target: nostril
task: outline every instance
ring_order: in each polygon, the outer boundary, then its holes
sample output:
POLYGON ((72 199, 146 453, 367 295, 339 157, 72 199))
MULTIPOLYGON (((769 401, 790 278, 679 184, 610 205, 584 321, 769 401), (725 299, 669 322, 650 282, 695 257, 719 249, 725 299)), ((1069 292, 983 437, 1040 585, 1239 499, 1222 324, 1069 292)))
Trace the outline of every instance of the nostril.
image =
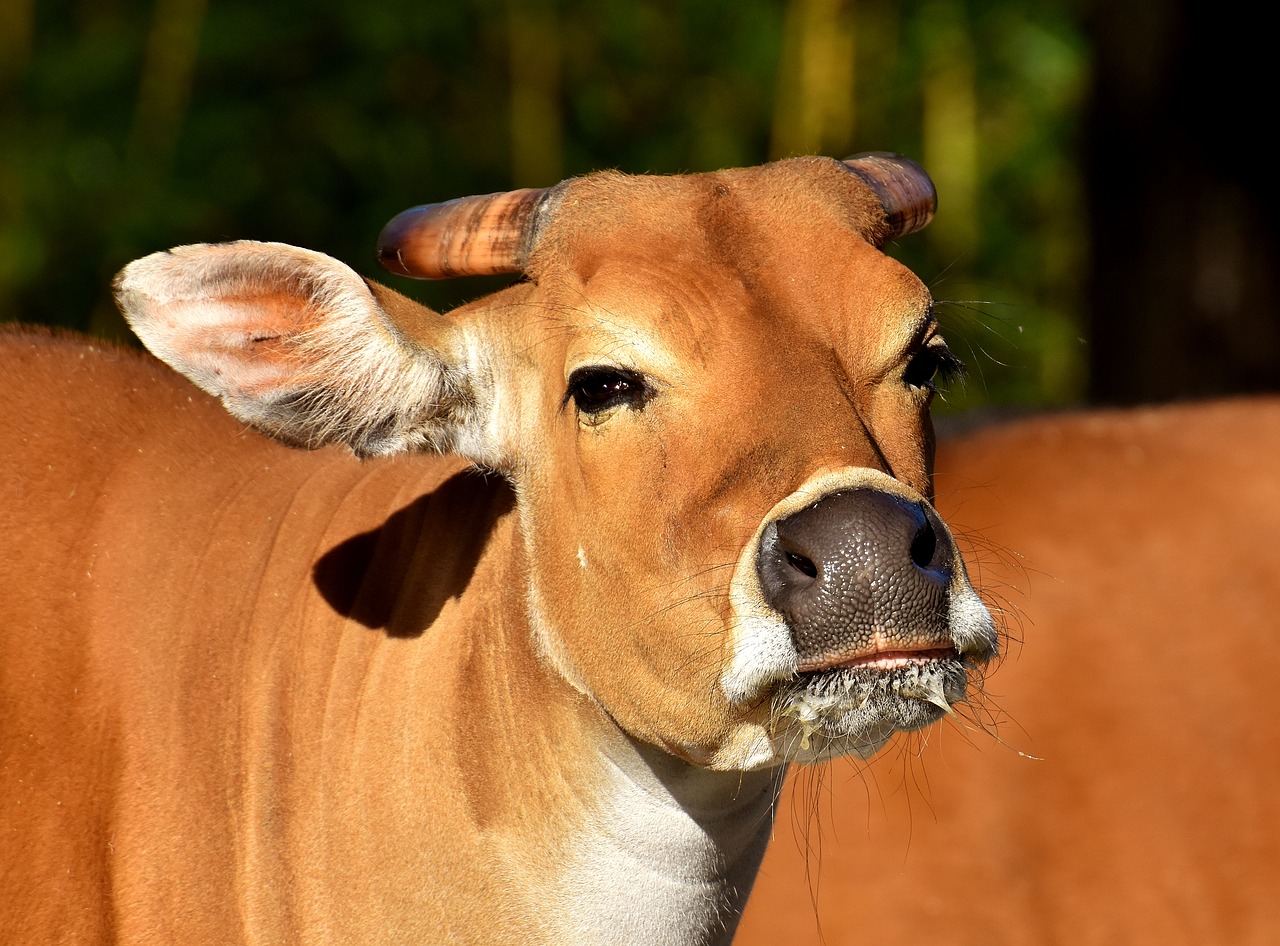
POLYGON ((924 569, 932 563, 937 547, 937 536, 927 519, 924 524, 917 532, 911 543, 910 552, 911 559, 917 567, 924 569))
POLYGON ((818 570, 813 561, 802 555, 789 551, 783 552, 786 560, 791 567, 812 579, 816 579, 818 575, 818 570))

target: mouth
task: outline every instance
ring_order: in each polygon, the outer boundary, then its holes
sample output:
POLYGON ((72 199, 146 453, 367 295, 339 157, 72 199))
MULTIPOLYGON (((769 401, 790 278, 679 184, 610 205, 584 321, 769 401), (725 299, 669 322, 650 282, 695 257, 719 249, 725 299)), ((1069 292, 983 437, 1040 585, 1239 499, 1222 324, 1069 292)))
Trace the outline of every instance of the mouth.
POLYGON ((866 668, 882 670, 891 670, 914 665, 923 665, 940 660, 959 659, 959 655, 953 646, 939 646, 939 647, 915 649, 885 649, 841 659, 814 661, 802 663, 799 669, 802 674, 817 674, 832 671, 866 668))
POLYGON ((779 688, 773 702, 775 731, 788 747, 787 755, 795 762, 815 762, 850 753, 865 758, 880 749, 895 732, 920 729, 955 711, 952 706, 965 700, 969 672, 979 667, 950 646, 915 650, 882 650, 805 668, 779 688))

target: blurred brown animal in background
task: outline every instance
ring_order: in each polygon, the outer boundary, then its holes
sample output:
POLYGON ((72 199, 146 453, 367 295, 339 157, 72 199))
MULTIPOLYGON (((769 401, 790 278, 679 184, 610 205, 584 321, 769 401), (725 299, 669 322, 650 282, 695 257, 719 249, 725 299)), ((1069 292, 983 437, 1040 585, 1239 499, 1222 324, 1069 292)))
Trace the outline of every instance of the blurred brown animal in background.
POLYGON ((1015 641, 972 714, 993 723, 986 732, 959 721, 910 738, 868 763, 836 761, 822 770, 793 768, 768 852, 737 938, 738 946, 786 943, 1074 944, 1274 944, 1280 941, 1280 559, 1280 400, 1250 399, 1200 405, 1056 416, 993 428, 940 444, 937 466, 938 506, 956 529, 980 591, 1005 612, 1015 641))

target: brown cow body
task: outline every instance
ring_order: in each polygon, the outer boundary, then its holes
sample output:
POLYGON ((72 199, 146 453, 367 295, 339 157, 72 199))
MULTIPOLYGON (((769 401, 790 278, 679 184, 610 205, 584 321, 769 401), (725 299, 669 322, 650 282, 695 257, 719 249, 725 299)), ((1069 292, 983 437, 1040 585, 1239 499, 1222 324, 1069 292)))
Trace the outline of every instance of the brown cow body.
POLYGON ((834 763, 822 775, 802 769, 783 797, 776 830, 736 943, 826 943, 1067 944, 1269 944, 1280 942, 1280 635, 1280 475, 1280 403, 1275 398, 1045 418, 994 428, 939 446, 938 502, 962 537, 974 538, 975 584, 1022 611, 1021 639, 987 687, 999 738, 946 726, 931 732, 921 756, 887 750, 869 764, 834 763))
MULTIPOLYGON (((3 416, 37 418, 10 461, 18 471, 48 469, 49 477, 6 474, 17 493, 0 514, 6 534, 17 528, 16 515, 42 509, 46 539, 0 573, 8 607, 23 616, 4 659, 3 773, 12 819, 5 825, 4 850, 22 855, 4 883, 19 933, 5 942, 124 940, 198 941, 210 929, 246 929, 265 942, 343 933, 367 906, 369 891, 407 882, 407 876, 345 869, 371 863, 359 840, 394 848, 439 786, 431 775, 440 765, 545 764, 500 706, 472 696, 467 717, 439 726, 440 692, 482 690, 496 646, 478 635, 464 661, 456 638, 413 639, 439 610, 501 606, 459 597, 469 580, 512 581, 491 571, 510 539, 512 502, 505 482, 462 473, 458 462, 432 457, 361 464, 344 451, 292 452, 255 435, 164 367, 126 352, 87 353, 76 341, 8 338, 5 362, 48 383, 4 390, 3 416), (424 727, 456 736, 435 758, 406 751, 405 738, 424 727), (74 441, 96 446, 62 472, 54 466, 74 441), (147 858, 110 858, 142 843, 147 858), (85 910, 85 903, 120 904, 104 914, 85 910), (344 824, 378 829, 344 838, 344 824), (65 583, 72 568, 85 579, 72 590, 65 583), (296 899, 315 914, 281 910, 296 899), (407 565, 414 559, 433 562, 425 574, 407 565), (483 732, 487 753, 473 751, 477 731, 483 732)), ((465 860, 470 852, 451 844, 405 853, 395 866, 409 873, 448 870, 447 857, 465 860)), ((482 632, 502 628, 501 616, 465 615, 482 632)), ((533 802, 494 797, 486 808, 533 802)))
MULTIPOLYGON (((45 539, 0 571, 7 604, 21 619, 6 628, 0 775, 6 809, 4 943, 185 941, 240 936, 247 942, 433 942, 458 939, 527 941, 560 933, 547 922, 546 879, 580 854, 594 792, 602 780, 598 720, 581 698, 548 699, 552 676, 534 657, 521 598, 507 594, 467 595, 467 587, 518 588, 524 583, 511 487, 453 458, 426 456, 359 462, 344 450, 290 451, 246 429, 175 374, 130 352, 87 348, 76 339, 21 334, 3 338, 5 363, 33 384, 3 388, 2 416, 31 418, 6 480, 17 488, 0 521, 9 536, 38 515, 45 539), (66 471, 50 463, 70 441, 88 448, 66 471), (68 573, 84 577, 69 591, 68 573)), ((735 880, 747 887, 765 841, 776 774, 702 773, 733 796, 722 812, 731 853, 746 850, 748 867, 735 880)))
POLYGON ((932 187, 911 162, 876 155, 860 160, 798 159, 757 168, 662 179, 596 174, 541 192, 468 200, 415 214, 381 249, 408 272, 424 259, 446 273, 518 266, 529 279, 441 317, 318 253, 272 243, 185 246, 131 263, 117 281, 117 300, 145 344, 231 411, 147 359, 35 334, 10 334, 1 347, 0 578, 5 613, 0 645, 0 942, 724 944, 732 934, 768 837, 780 773, 787 762, 873 752, 897 730, 924 727, 960 700, 995 648, 995 631, 932 504, 931 377, 949 362, 924 285, 876 247, 932 216, 932 187))

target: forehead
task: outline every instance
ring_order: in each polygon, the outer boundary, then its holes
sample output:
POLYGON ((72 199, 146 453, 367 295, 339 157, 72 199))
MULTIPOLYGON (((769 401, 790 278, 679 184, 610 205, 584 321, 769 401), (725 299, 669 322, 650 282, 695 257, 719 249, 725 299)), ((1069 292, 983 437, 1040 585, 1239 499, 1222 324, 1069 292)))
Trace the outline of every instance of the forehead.
POLYGON ((677 177, 634 177, 608 172, 569 182, 529 272, 547 292, 561 296, 557 322, 574 321, 597 345, 644 346, 655 332, 681 339, 681 357, 722 346, 727 334, 744 333, 739 342, 748 343, 752 324, 778 328, 795 344, 806 337, 825 348, 843 348, 852 343, 906 344, 928 318, 929 295, 914 275, 871 245, 885 224, 879 203, 868 187, 835 160, 806 157, 753 168, 677 177))
MULTIPOLYGON (((757 245, 763 251, 782 243, 781 225, 794 226, 807 223, 818 231, 852 233, 872 243, 885 227, 883 212, 873 191, 839 162, 828 158, 810 157, 781 161, 758 167, 680 176, 633 176, 612 172, 599 173, 566 182, 551 222, 539 238, 539 257, 553 258, 570 245, 586 267, 593 250, 611 256, 627 241, 663 240, 672 254, 721 250, 736 255, 738 266, 748 269, 763 262, 748 252, 757 245)), ((535 257, 530 266, 535 272, 543 261, 535 257)))

